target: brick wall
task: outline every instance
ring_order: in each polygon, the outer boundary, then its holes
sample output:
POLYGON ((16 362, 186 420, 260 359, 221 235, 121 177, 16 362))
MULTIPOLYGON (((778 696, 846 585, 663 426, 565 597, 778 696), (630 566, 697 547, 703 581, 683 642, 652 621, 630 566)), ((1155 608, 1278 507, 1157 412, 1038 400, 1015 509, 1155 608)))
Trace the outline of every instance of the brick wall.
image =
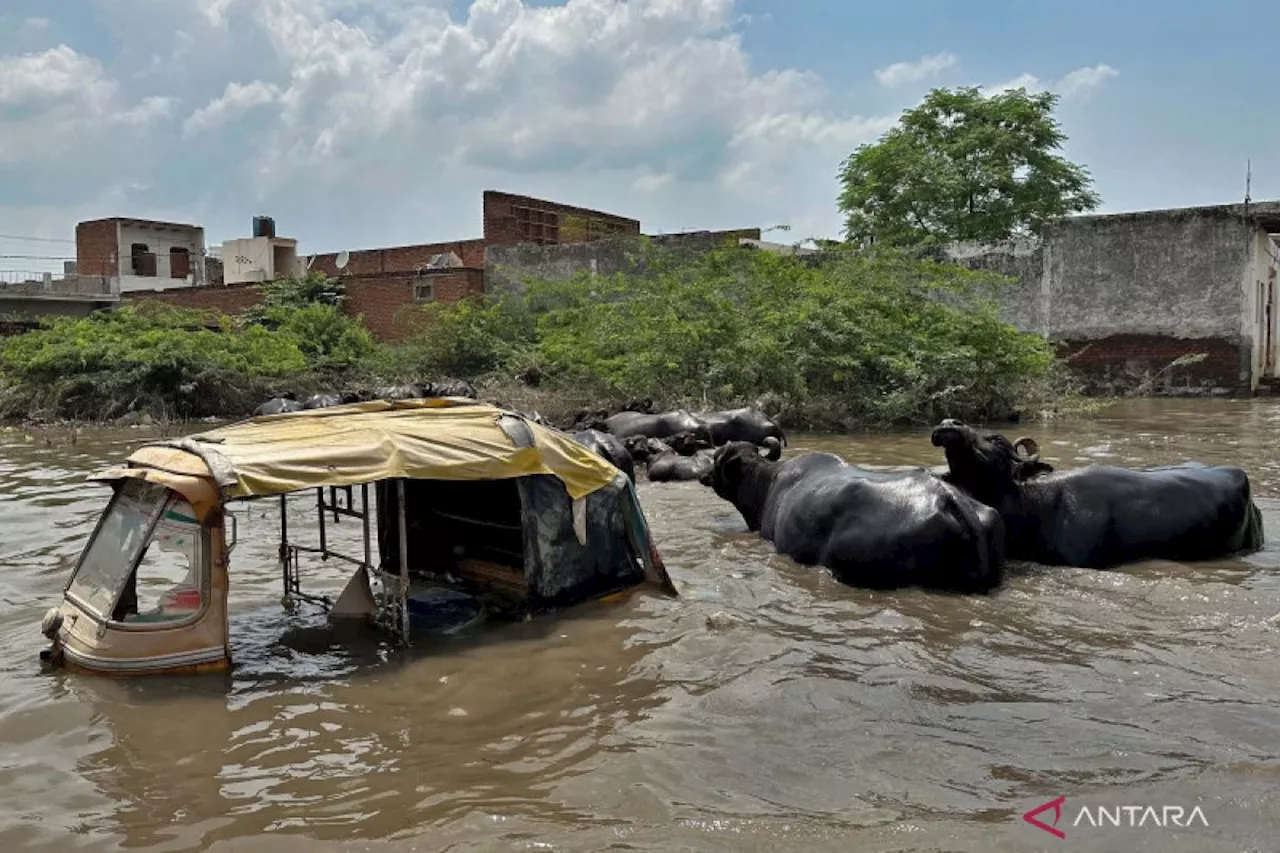
POLYGON ((484 244, 489 245, 513 245, 522 243, 557 244, 589 242, 606 236, 619 234, 640 235, 640 224, 637 220, 535 198, 485 190, 482 203, 484 230, 484 244))
MULTIPOLYGON (((347 275, 364 275, 403 272, 413 272, 426 265, 432 256, 453 251, 462 260, 464 267, 478 268, 483 266, 485 242, 481 239, 468 240, 350 251, 348 264, 341 272, 347 275)), ((315 255, 311 269, 336 277, 339 273, 335 263, 338 252, 315 255)))
POLYGON ((223 313, 234 314, 245 310, 259 303, 261 299, 259 285, 255 283, 240 283, 231 285, 213 286, 204 286, 153 291, 127 291, 121 294, 122 301, 128 302, 151 299, 186 308, 218 310, 223 313))
POLYGON ((77 272, 83 276, 118 276, 118 227, 115 219, 103 219, 77 223, 76 233, 77 272))
MULTIPOLYGON (((430 284, 436 302, 451 302, 483 291, 483 269, 448 269, 415 274, 345 275, 341 277, 348 293, 344 311, 353 316, 363 316, 364 323, 379 341, 396 340, 412 334, 426 319, 415 298, 415 284, 430 284)), ((185 288, 160 291, 131 291, 122 296, 129 301, 152 299, 187 308, 211 309, 230 314, 239 313, 257 304, 261 298, 260 286, 254 282, 228 285, 185 288)))
POLYGON ((445 303, 457 301, 469 295, 482 293, 484 277, 483 269, 451 269, 427 271, 420 275, 397 274, 362 276, 343 276, 347 293, 346 312, 354 316, 363 316, 364 323, 380 341, 397 340, 408 336, 420 328, 427 318, 417 307, 422 304, 415 299, 415 290, 418 285, 429 285, 435 302, 445 303))
POLYGON ((1242 367, 1246 367, 1250 352, 1248 345, 1222 338, 1177 338, 1153 335, 1115 335, 1095 340, 1067 340, 1056 344, 1060 356, 1066 358, 1071 369, 1087 383, 1091 391, 1107 393, 1124 393, 1150 382, 1150 391, 1173 393, 1219 388, 1235 391, 1247 390, 1248 380, 1241 377, 1242 367), (1165 370, 1174 361, 1183 356, 1201 353, 1206 356, 1203 361, 1165 370))

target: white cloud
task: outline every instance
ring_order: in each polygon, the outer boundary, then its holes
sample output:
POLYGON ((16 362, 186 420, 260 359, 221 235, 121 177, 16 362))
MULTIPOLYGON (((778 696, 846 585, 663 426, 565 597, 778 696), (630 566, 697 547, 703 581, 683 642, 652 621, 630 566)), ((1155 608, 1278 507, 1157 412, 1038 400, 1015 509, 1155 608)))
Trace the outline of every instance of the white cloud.
POLYGON ((1056 89, 1065 97, 1076 97, 1085 96, 1111 78, 1118 76, 1119 72, 1105 63, 1090 67, 1084 67, 1071 71, 1060 80, 1056 89))
POLYGON ((642 175, 633 182, 632 188, 640 192, 652 192, 666 186, 672 182, 673 176, 669 173, 654 174, 653 172, 642 175))
MULTIPOLYGON (((743 45, 741 6, 730 0, 568 0, 557 7, 511 0, 474 0, 460 15, 448 0, 95 0, 108 21, 91 56, 64 46, 24 56, 0 56, 0 177, 9 195, 0 201, 0 221, 21 222, 28 208, 50 229, 54 209, 66 210, 66 234, 87 205, 94 215, 157 215, 203 222, 211 240, 244 234, 248 210, 269 212, 307 251, 469 237, 478 233, 479 190, 499 188, 638 217, 647 230, 791 224, 793 237, 832 236, 839 230, 836 171, 844 156, 893 125, 900 103, 889 114, 835 108, 822 79, 809 71, 757 68, 743 45)), ((959 63, 946 53, 880 69, 876 76, 886 87, 925 78, 959 63)), ((1107 65, 1071 72, 1058 85, 1078 96, 1115 73, 1107 65)), ((63 25, 63 14, 53 5, 51 32, 63 25)))
POLYGON ((0 58, 0 104, 9 107, 51 101, 74 95, 84 104, 94 106, 106 101, 113 93, 115 86, 104 78, 102 65, 94 58, 82 56, 65 44, 40 53, 0 58))
POLYGON ((754 73, 734 27, 739 21, 731 0, 574 0, 562 6, 534 7, 515 0, 475 0, 462 19, 450 17, 447 5, 391 4, 390 8, 352 0, 264 0, 256 4, 202 0, 202 12, 231 29, 254 28, 267 39, 282 67, 276 84, 261 80, 254 91, 230 89, 187 119, 188 132, 213 127, 253 104, 277 102, 256 149, 254 185, 267 194, 307 176, 308 185, 388 184, 387 173, 405 176, 487 174, 506 184, 553 174, 614 175, 612 207, 628 214, 629 193, 642 191, 652 204, 671 203, 695 186, 719 187, 718 202, 727 210, 741 209, 740 198, 797 204, 785 191, 799 169, 820 171, 824 192, 803 202, 813 219, 834 219, 834 172, 842 156, 889 125, 890 119, 835 115, 824 108, 826 93, 818 76, 786 68, 754 73))
POLYGON ((983 87, 992 94, 1024 87, 1029 92, 1052 91, 1066 99, 1086 97, 1109 79, 1120 75, 1117 70, 1106 64, 1078 68, 1064 75, 1060 80, 1046 82, 1031 74, 1025 73, 1007 82, 993 86, 983 87))
POLYGON ((958 57, 949 51, 923 57, 915 62, 898 62, 876 70, 874 74, 878 82, 884 87, 895 87, 919 81, 953 67, 959 62, 958 57))
POLYGON ((282 93, 276 86, 259 81, 253 81, 247 84, 232 82, 228 84, 222 95, 192 113, 183 123, 183 133, 188 136, 199 133, 214 131, 224 124, 237 118, 257 106, 273 103, 280 99, 282 93))
POLYGON ((54 162, 79 150, 91 150, 96 140, 123 139, 122 135, 168 115, 176 101, 171 97, 149 96, 131 104, 121 96, 118 82, 108 77, 101 63, 63 44, 39 53, 0 57, 0 166, 54 162))

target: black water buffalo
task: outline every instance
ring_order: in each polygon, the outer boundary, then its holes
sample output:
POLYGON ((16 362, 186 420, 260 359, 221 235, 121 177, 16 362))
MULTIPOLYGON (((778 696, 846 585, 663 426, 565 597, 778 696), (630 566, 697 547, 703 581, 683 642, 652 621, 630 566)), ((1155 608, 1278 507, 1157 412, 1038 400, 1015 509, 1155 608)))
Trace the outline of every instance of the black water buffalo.
POLYGON ((701 480, 712 469, 714 450, 702 450, 688 456, 679 454, 672 449, 664 453, 650 458, 647 465, 647 478, 652 482, 683 482, 701 480))
POLYGON ((809 452, 779 463, 780 443, 768 448, 766 459, 751 442, 730 442, 716 450, 712 469, 701 481, 737 508, 749 528, 773 543, 776 550, 801 564, 827 566, 841 582, 862 588, 891 589, 913 586, 957 592, 990 592, 1002 580, 1004 531, 999 514, 928 472, 883 473, 857 468, 831 453, 809 452))
POLYGON ((601 425, 594 427, 624 439, 634 436, 662 439, 670 437, 682 432, 705 433, 708 428, 686 410, 674 410, 655 414, 626 411, 619 412, 606 418, 601 425))
POLYGON ((597 455, 609 462, 621 471, 634 483, 636 479, 634 461, 626 446, 616 436, 598 431, 589 429, 576 431, 569 433, 572 438, 597 455))
POLYGON ((295 400, 293 395, 287 393, 270 399, 256 407, 253 413, 254 417, 294 412, 302 410, 303 404, 295 400))
POLYGON ((671 448, 661 440, 639 435, 622 438, 623 444, 636 464, 642 464, 647 463, 649 459, 667 452, 671 448))
POLYGON ((744 441, 763 446, 764 438, 773 437, 786 446, 786 436, 780 425, 762 411, 752 408, 741 408, 695 415, 708 428, 714 445, 719 446, 732 441, 744 441))
MULTIPOLYGON (((649 481, 658 482, 699 480, 710 471, 714 455, 709 435, 691 432, 682 432, 665 439, 651 440, 659 449, 647 459, 647 473, 649 481)), ((765 437, 762 444, 772 453, 781 454, 782 443, 773 437, 765 437)))
POLYGON ((1023 437, 1011 443, 1000 434, 982 435, 959 421, 947 419, 931 432, 932 445, 945 449, 948 471, 944 478, 1000 513, 1006 530, 1007 556, 1039 563, 1104 569, 1143 559, 1200 560, 1257 550, 1264 540, 1261 514, 1251 499, 1249 478, 1239 467, 1211 467, 1195 463, 1145 469, 1093 466, 1054 473, 1052 466, 1040 461, 1035 440, 1023 437))

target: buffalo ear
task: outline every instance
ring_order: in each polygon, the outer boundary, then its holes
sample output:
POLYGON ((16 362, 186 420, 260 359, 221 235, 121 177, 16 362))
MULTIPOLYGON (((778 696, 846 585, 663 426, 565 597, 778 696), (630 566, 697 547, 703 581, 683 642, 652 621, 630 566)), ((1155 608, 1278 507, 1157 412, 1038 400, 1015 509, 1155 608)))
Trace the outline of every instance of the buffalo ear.
POLYGON ((1047 463, 1039 461, 1033 462, 1024 462, 1018 466, 1016 473, 1016 479, 1021 480, 1026 480, 1046 474, 1052 473, 1054 470, 1053 466, 1047 463))

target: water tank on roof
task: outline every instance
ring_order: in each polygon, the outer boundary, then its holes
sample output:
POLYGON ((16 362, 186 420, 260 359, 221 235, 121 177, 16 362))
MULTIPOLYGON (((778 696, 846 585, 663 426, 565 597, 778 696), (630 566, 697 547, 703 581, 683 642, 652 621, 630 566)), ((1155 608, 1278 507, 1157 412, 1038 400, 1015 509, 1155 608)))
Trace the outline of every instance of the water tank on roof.
POLYGON ((275 238, 275 229, 274 218, 267 216, 253 216, 253 235, 255 238, 262 237, 275 238))

